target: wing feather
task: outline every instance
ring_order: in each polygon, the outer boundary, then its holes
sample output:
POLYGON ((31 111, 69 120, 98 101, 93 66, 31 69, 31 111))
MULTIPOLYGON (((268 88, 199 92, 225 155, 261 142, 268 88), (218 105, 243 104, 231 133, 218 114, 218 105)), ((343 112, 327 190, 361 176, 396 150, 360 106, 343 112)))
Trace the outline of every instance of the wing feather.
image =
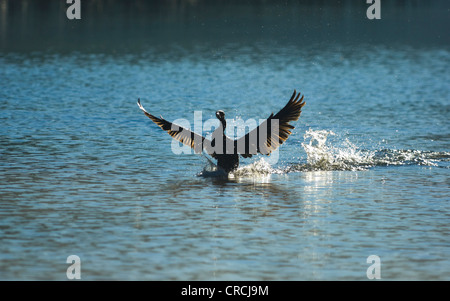
POLYGON ((171 137, 180 142, 192 148, 197 153, 201 153, 203 149, 210 155, 214 156, 214 152, 207 148, 208 145, 211 145, 210 141, 204 137, 187 129, 166 120, 161 116, 159 118, 147 112, 141 104, 139 98, 137 103, 139 107, 144 113, 148 117, 157 125, 162 129, 168 133, 171 137), (210 143, 204 143, 208 141, 210 143))
POLYGON ((250 157, 259 153, 268 155, 275 150, 288 139, 288 137, 292 134, 291 130, 295 128, 289 122, 298 120, 301 114, 301 108, 305 105, 304 96, 302 96, 294 90, 293 94, 287 104, 277 114, 273 115, 273 113, 263 122, 257 127, 239 139, 235 140, 235 144, 239 154, 245 158, 250 157))

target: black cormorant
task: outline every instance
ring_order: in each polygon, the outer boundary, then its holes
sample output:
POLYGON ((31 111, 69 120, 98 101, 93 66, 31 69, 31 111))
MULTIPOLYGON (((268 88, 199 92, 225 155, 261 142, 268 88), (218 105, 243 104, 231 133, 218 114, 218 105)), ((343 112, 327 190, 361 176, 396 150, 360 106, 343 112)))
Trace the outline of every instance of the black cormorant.
POLYGON ((204 137, 187 129, 172 123, 160 117, 156 117, 145 110, 138 99, 138 106, 150 119, 175 139, 184 144, 194 149, 195 153, 200 153, 204 150, 208 154, 217 160, 217 166, 222 169, 227 173, 236 169, 239 165, 239 155, 245 158, 249 158, 258 153, 268 155, 279 147, 289 136, 294 128, 289 122, 298 120, 301 114, 301 110, 305 103, 299 93, 294 92, 287 104, 275 116, 273 113, 263 122, 257 127, 242 137, 234 140, 228 138, 225 134, 226 125, 225 114, 222 110, 216 111, 216 117, 220 120, 220 125, 212 134, 211 140, 204 137))

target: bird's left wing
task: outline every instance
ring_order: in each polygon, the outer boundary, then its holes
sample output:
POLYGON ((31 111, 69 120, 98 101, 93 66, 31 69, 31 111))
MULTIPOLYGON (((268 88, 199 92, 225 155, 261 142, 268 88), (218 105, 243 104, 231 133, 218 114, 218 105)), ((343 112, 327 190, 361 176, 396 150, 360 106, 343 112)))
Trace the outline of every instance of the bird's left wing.
POLYGON ((168 133, 171 137, 180 142, 192 148, 197 153, 201 153, 203 149, 210 155, 214 157, 215 156, 214 151, 210 149, 211 141, 204 137, 187 129, 166 120, 161 116, 159 118, 147 112, 141 104, 139 98, 137 103, 139 107, 144 113, 148 117, 156 124, 162 129, 168 133))

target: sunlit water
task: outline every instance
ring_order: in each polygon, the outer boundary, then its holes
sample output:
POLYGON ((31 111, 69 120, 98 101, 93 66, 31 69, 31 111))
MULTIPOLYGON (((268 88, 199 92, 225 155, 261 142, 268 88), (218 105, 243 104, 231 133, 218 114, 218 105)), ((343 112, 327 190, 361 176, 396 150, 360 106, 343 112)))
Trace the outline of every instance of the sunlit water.
POLYGON ((326 50, 303 48, 280 48, 257 45, 246 48, 231 46, 213 51, 209 47, 167 52, 152 51, 127 55, 71 53, 4 54, 0 58, 0 216, 0 279, 49 280, 66 280, 67 256, 74 254, 80 256, 83 280, 119 279, 126 280, 366 280, 367 256, 378 255, 381 260, 381 278, 388 280, 450 280, 450 204, 449 51, 441 49, 366 47, 337 47, 326 50), (135 103, 140 97, 147 110, 171 121, 180 118, 194 120, 194 111, 202 110, 204 120, 213 118, 216 109, 223 109, 231 120, 267 117, 285 104, 294 89, 303 93, 307 103, 292 135, 279 150, 277 160, 262 156, 242 160, 239 170, 227 177, 211 175, 213 168, 205 156, 190 154, 175 155, 171 150, 172 139, 145 117, 135 103))

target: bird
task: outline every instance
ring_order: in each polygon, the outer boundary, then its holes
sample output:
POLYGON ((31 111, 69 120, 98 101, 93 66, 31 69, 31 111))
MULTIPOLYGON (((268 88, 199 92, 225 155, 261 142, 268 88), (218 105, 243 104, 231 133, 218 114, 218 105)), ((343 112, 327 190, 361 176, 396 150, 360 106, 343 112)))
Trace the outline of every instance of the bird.
POLYGON ((211 140, 197 133, 166 120, 161 115, 159 118, 146 111, 139 99, 137 103, 139 107, 144 113, 148 117, 163 130, 167 132, 172 138, 192 148, 196 154, 204 151, 213 158, 217 160, 217 167, 226 173, 230 173, 239 167, 239 155, 246 159, 258 154, 269 155, 288 139, 295 127, 289 123, 298 120, 302 112, 302 108, 306 103, 304 100, 304 96, 294 90, 293 94, 285 106, 276 114, 272 114, 258 126, 243 136, 237 139, 231 139, 225 135, 226 125, 225 112, 219 109, 215 114, 220 123, 211 136, 211 140))

